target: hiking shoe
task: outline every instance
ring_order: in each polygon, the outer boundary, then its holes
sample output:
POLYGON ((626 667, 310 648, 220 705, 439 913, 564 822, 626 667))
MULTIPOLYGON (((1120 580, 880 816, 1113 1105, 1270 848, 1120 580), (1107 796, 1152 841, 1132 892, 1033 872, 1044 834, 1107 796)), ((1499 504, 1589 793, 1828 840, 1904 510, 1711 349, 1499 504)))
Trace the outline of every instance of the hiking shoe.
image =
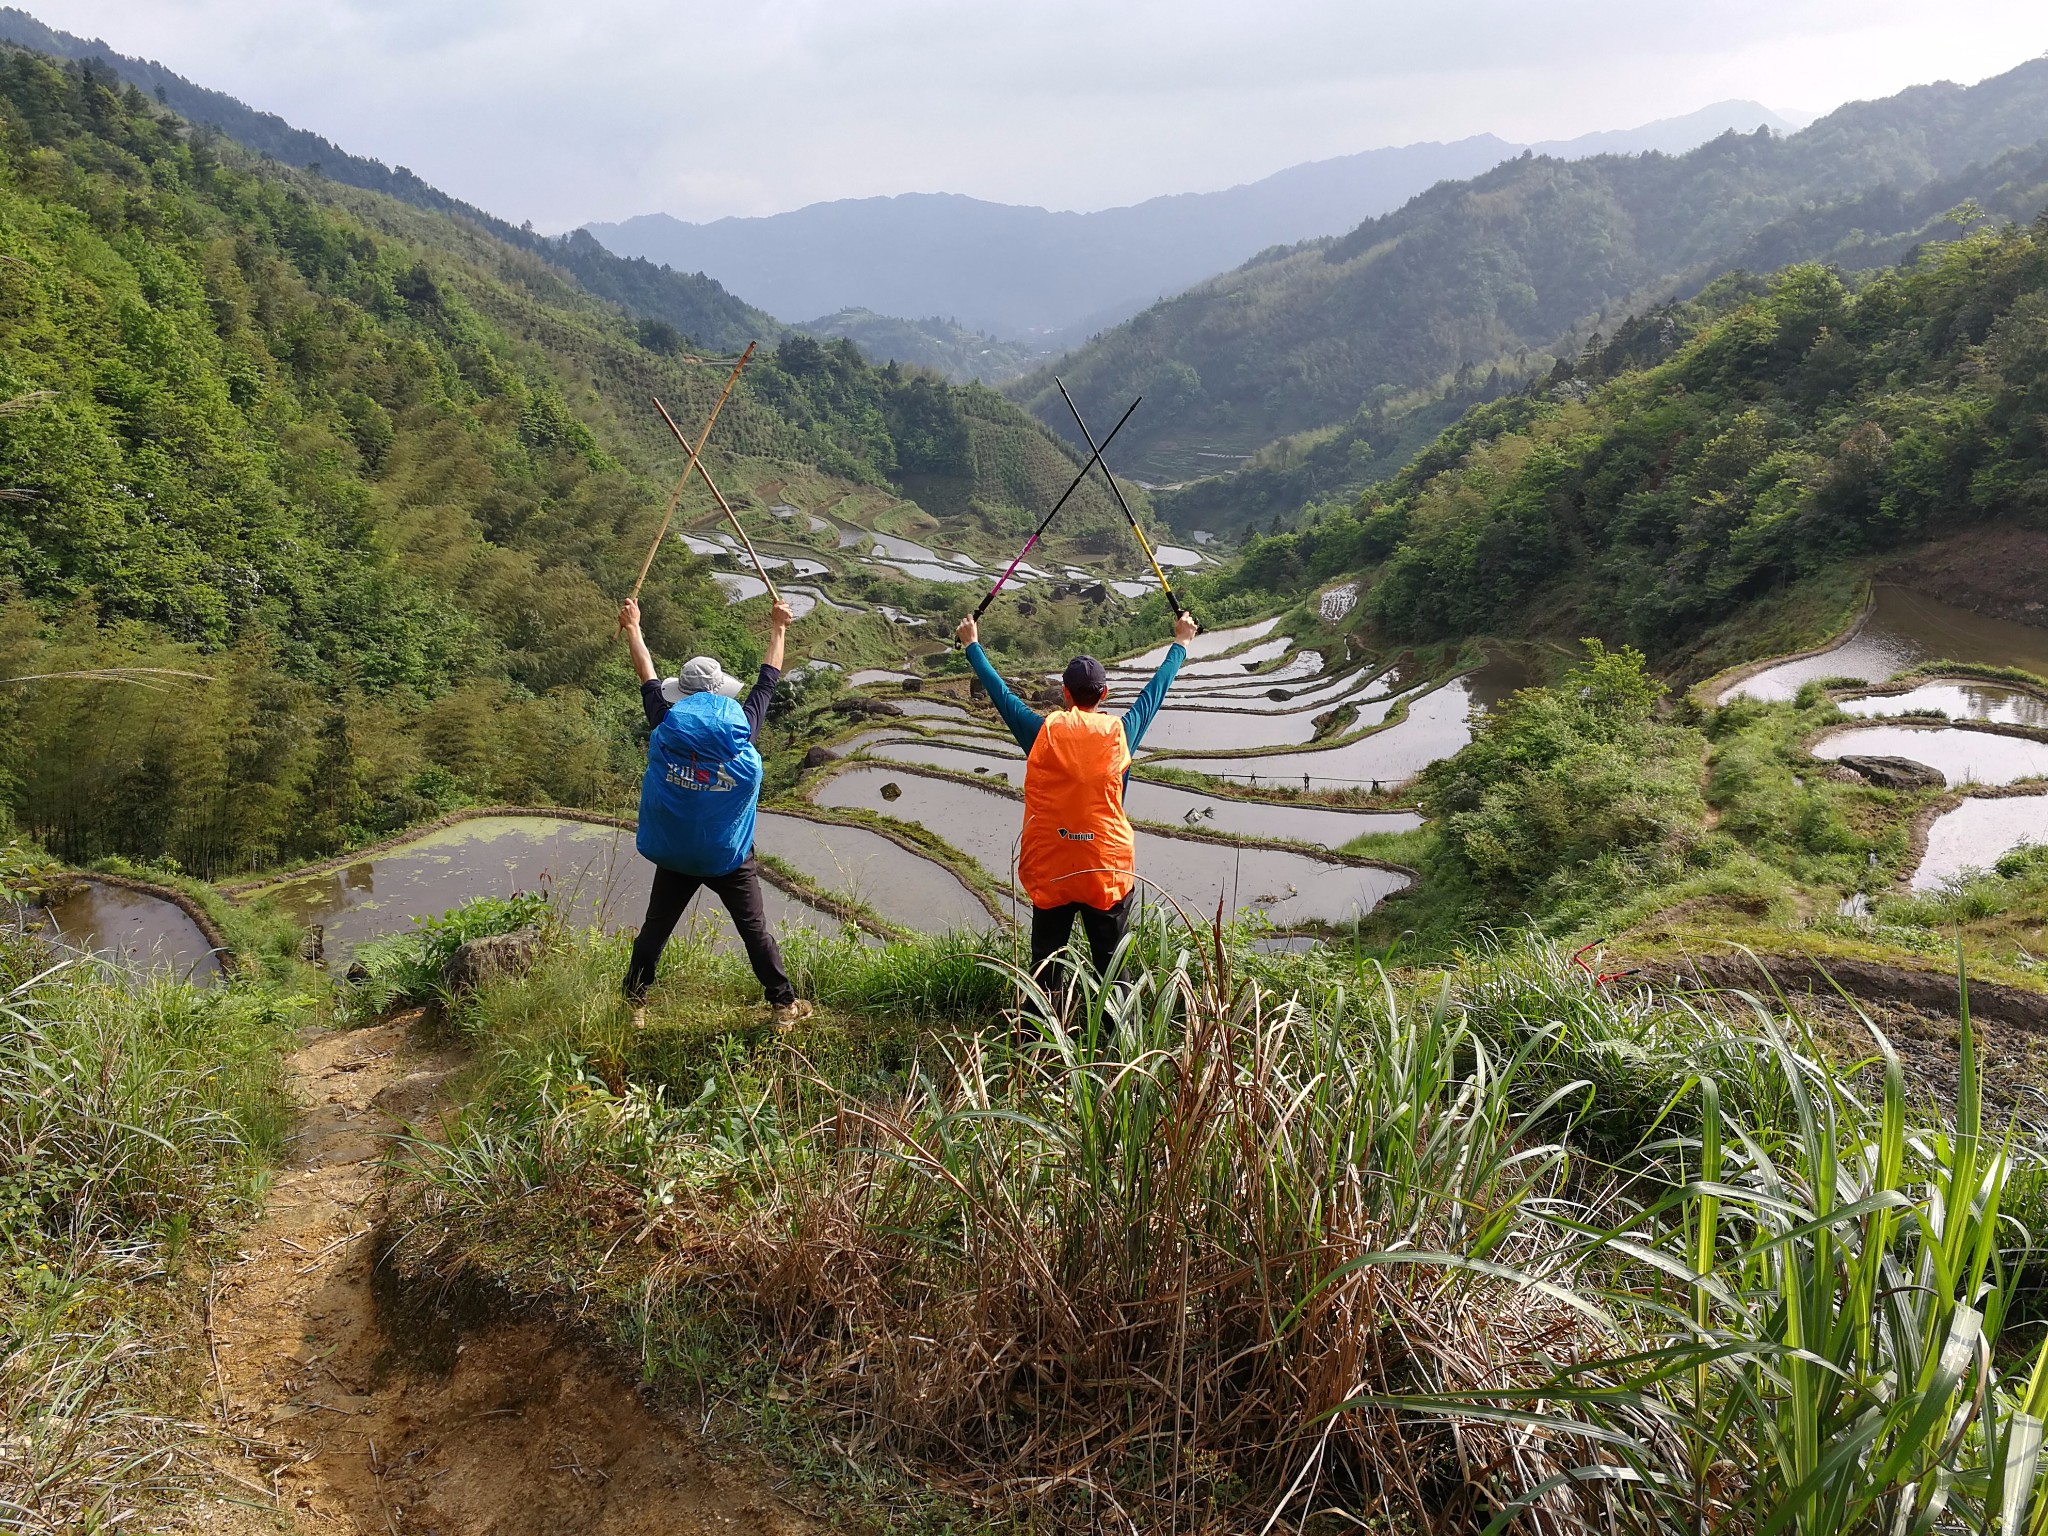
POLYGON ((632 1029, 636 1031, 645 1030, 647 1012, 645 1004, 636 1004, 630 1007, 630 1021, 632 1029))
POLYGON ((806 1000, 798 999, 786 1004, 775 1006, 772 1011, 772 1016, 776 1025, 779 1030, 788 1030, 797 1023, 812 1016, 814 1011, 812 1004, 806 1000))

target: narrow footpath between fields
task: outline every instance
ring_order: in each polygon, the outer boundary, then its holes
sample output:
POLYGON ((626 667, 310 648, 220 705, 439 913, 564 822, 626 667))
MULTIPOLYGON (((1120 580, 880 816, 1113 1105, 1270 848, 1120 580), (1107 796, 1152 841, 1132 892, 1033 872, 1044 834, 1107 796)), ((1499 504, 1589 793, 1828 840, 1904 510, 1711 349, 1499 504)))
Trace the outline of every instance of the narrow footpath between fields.
POLYGON ((451 1317, 397 1290, 376 1262, 386 1183, 378 1165, 402 1126, 432 1127, 443 1086, 462 1064, 460 1052, 420 1044, 418 1014, 369 1028, 312 1037, 290 1060, 290 1083, 301 1113, 287 1159, 237 1259, 215 1273, 208 1318, 218 1414, 247 1456, 225 1470, 245 1496, 190 1511, 191 1530, 289 1531, 306 1536, 541 1536, 545 1533, 708 1533, 794 1536, 812 1527, 770 1492, 706 1458, 687 1430, 654 1414, 618 1368, 540 1322, 451 1317), (274 1491, 274 1508, 251 1510, 260 1483, 274 1491))

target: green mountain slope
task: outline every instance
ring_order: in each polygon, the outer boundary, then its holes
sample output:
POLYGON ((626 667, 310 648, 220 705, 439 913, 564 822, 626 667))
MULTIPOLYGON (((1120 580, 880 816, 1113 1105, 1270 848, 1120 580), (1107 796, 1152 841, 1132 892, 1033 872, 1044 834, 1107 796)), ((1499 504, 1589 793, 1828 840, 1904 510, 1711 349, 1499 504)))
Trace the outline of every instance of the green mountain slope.
POLYGON ((1254 543, 1226 586, 1302 591, 1344 574, 1363 577, 1362 613, 1392 639, 1427 640, 1484 633, 1592 633, 1637 645, 1669 669, 1697 674, 1727 663, 1714 628, 1801 583, 1988 519, 2048 529, 2048 218, 1939 246, 1852 294, 1827 268, 1795 265, 1765 283, 1733 278, 1634 324, 1534 395, 1515 395, 1476 409, 1398 476, 1307 529, 1254 543))
POLYGON ((432 187, 408 169, 350 154, 321 136, 292 126, 276 115, 259 111, 231 96, 200 86, 156 63, 120 54, 103 42, 52 29, 18 8, 0 8, 0 39, 54 57, 97 62, 193 123, 210 126, 259 154, 359 188, 379 192, 426 209, 474 222, 501 240, 528 249, 572 273, 591 292, 672 327, 704 346, 735 350, 750 339, 772 339, 786 328, 701 274, 685 274, 642 260, 621 259, 580 230, 556 240, 513 225, 432 187))
MULTIPOLYGON (((1273 252, 1147 311, 1057 365, 1097 409, 1140 390, 1156 402, 1124 462, 1151 481, 1178 481, 1215 468, 1214 454, 1252 454, 1276 437, 1349 423, 1378 390, 1436 390, 1461 369, 1515 371, 1544 366, 1559 338, 1601 324, 1611 310, 1642 306, 1758 255, 1825 256, 1849 234, 1822 217, 1803 239, 1796 220, 1814 204, 1924 186, 2048 137, 2048 59, 1971 87, 1922 86, 1883 101, 1853 104, 1791 137, 1727 135, 1683 156, 1602 157, 1573 163, 1527 156, 1467 182, 1446 183, 1341 238, 1273 252), (1749 252, 1750 242, 1775 225, 1781 238, 1772 253, 1749 252)), ((1059 431, 1061 407, 1047 370, 1020 381, 1010 391, 1059 431)), ((1883 236, 1907 234, 1926 216, 1902 204, 1883 236)), ((1875 197, 1860 209, 1866 217, 1883 211, 1875 197)))
POLYGON ((936 370, 955 382, 977 381, 994 385, 1018 376, 1045 357, 1046 349, 968 329, 948 319, 932 317, 917 321, 904 320, 852 307, 799 325, 797 329, 821 339, 849 338, 872 360, 897 362, 936 370))
MULTIPOLYGON (((610 622, 657 521, 679 453, 645 402, 657 392, 686 420, 701 420, 727 370, 642 344, 642 327, 552 265, 466 221, 260 161, 187 125, 105 71, 0 49, 0 489, 0 778, 0 807, 65 857, 164 856, 209 873, 313 855, 465 798, 597 803, 631 791, 636 708, 610 622), (129 684, 46 675, 137 664, 208 674, 211 684, 156 677, 129 684)), ((711 462, 760 530, 778 527, 766 504, 795 494, 846 525, 1004 541, 1076 466, 1053 436, 993 393, 863 364, 852 346, 794 338, 757 361, 721 417, 711 462), (902 497, 914 482, 939 513, 902 497)), ((674 547, 657 562, 646 596, 651 641, 667 660, 710 648, 742 663, 760 622, 729 610, 703 564, 674 547)), ((821 611, 803 627, 844 658, 899 645, 881 617, 821 611)), ((1117 517, 1099 490, 1076 509, 1075 535, 1117 517)), ((693 492, 685 521, 713 510, 693 492)))
MULTIPOLYGON (((1339 425, 1287 436, 1263 447, 1232 474, 1206 476, 1154 498, 1161 513, 1177 527, 1226 529, 1282 523, 1315 501, 1347 495, 1398 472, 1414 454, 1471 407, 1523 385, 1512 369, 1493 368, 1484 373, 1462 367, 1447 388, 1407 395, 1382 385, 1369 403, 1339 425)), ((1959 228, 2000 221, 2025 223, 2048 203, 2048 145, 2034 145, 1925 184, 1909 194, 1890 184, 1853 198, 1813 205, 1762 229, 1746 243, 1733 265, 1735 271, 1766 271, 1804 260, 1822 260, 1853 272, 1895 264, 1928 243, 1957 238, 1959 228)), ((1637 344, 1647 333, 1631 318, 1615 334, 1629 333, 1637 344)), ((1560 350, 1572 355, 1583 349, 1567 340, 1560 350)), ((1598 349, 1604 339, 1596 332, 1586 340, 1598 349)))

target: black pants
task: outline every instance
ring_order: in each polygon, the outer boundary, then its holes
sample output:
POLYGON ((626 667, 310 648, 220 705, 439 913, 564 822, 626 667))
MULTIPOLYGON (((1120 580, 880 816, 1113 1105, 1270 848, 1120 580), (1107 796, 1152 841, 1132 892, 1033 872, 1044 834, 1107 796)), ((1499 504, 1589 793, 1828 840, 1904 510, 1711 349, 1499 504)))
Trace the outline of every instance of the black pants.
POLYGON ((646 917, 636 938, 623 988, 625 996, 636 1004, 644 1000, 656 974, 660 955, 699 886, 709 887, 722 901, 741 939, 754 972, 763 985, 769 1002, 778 1006, 794 1001, 796 993, 784 970, 778 943, 766 917, 756 859, 751 855, 739 868, 728 874, 708 877, 689 875, 656 866, 646 917))
POLYGON ((1038 976, 1047 960, 1067 945, 1076 916, 1080 917, 1097 973, 1106 976, 1114 952, 1128 929, 1135 894, 1135 889, 1107 910, 1076 902, 1053 908, 1033 908, 1031 933, 1032 973, 1038 976))

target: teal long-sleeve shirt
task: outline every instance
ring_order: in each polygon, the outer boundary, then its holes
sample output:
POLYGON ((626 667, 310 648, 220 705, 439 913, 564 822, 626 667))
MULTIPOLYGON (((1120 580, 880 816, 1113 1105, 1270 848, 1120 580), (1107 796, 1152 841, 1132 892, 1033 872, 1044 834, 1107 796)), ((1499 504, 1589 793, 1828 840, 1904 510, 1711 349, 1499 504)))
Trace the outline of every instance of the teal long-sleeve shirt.
MULTIPOLYGON (((966 654, 973 671, 989 695, 993 705, 1028 759, 1044 718, 1009 689, 977 641, 968 645, 966 654)), ((1164 660, 1122 717, 1128 750, 1134 755, 1186 657, 1185 648, 1177 642, 1171 645, 1164 660)))

